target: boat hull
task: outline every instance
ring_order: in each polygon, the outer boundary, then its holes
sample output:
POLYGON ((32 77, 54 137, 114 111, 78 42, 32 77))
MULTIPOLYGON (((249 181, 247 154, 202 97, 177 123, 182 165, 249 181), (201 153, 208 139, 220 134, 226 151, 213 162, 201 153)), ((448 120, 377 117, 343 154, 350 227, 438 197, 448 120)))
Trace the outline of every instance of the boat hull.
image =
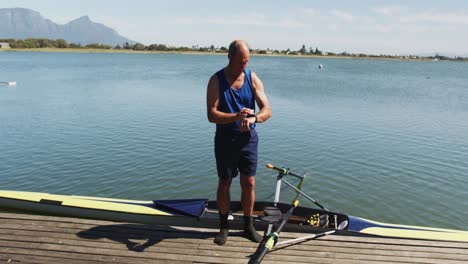
MULTIPOLYGON (((204 213, 198 217, 192 217, 157 209, 152 201, 144 201, 104 198, 98 197, 75 196, 30 192, 0 191, 0 208, 15 212, 24 213, 59 216, 111 221, 174 226, 208 228, 219 228, 219 217, 217 209, 216 202, 211 201, 206 204, 206 209, 204 213)), ((243 229, 243 210, 240 202, 231 202, 231 213, 229 219, 231 229, 243 229)), ((266 230, 270 222, 265 222, 260 219, 263 214, 263 208, 275 206, 272 202, 257 202, 254 209, 256 214, 253 216, 257 230, 266 230)), ((286 225, 284 231, 314 233, 322 229, 306 225, 297 224, 304 221, 304 217, 297 215, 295 221, 286 225)), ((297 212, 302 212, 304 216, 311 213, 313 209, 303 208, 299 208, 297 212)), ((291 206, 283 203, 277 204, 280 211, 285 211, 291 206)))
MULTIPOLYGON (((48 215, 72 217, 122 222, 175 226, 209 228, 219 228, 218 214, 215 201, 207 202, 204 212, 197 217, 184 215, 174 211, 158 208, 153 201, 142 201, 82 196, 57 195, 45 193, 9 191, 0 191, 0 208, 20 212, 48 215)), ((303 207, 297 207, 282 231, 309 233, 319 233, 332 230, 339 226, 336 234, 347 235, 373 236, 420 239, 468 242, 468 231, 403 225, 387 224, 366 219, 318 209, 303 207), (310 224, 311 216, 326 216, 329 221, 321 227, 310 224)), ((255 224, 258 230, 266 230, 271 222, 265 221, 264 208, 275 206, 272 202, 260 202, 255 202, 254 215, 255 224)), ((231 202, 230 229, 243 229, 242 207, 240 202, 231 202)), ((285 212, 292 206, 279 202, 276 206, 281 214, 285 212)))

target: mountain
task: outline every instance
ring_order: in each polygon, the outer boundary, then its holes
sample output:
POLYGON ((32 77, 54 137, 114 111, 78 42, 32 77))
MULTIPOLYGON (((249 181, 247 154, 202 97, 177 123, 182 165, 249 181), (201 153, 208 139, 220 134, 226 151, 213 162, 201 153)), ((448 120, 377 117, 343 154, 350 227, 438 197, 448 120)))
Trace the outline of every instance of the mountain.
POLYGON ((66 24, 62 25, 57 24, 48 19, 44 18, 40 13, 33 10, 22 8, 0 8, 0 38, 11 38, 15 39, 36 38, 59 39, 65 39, 66 41, 83 44, 97 43, 111 45, 121 45, 126 42, 132 44, 137 43, 120 35, 113 29, 99 23, 92 22, 88 16, 84 16, 74 20, 66 24))

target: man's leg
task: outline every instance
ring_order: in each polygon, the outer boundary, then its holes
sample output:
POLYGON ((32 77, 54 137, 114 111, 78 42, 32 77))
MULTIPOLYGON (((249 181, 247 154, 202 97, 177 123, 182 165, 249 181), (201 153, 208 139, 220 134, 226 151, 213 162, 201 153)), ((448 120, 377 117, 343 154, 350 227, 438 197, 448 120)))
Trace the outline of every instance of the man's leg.
POLYGON ((253 210, 255 199, 255 177, 253 176, 247 176, 241 173, 240 181, 242 193, 241 194, 241 201, 244 213, 244 215, 251 216, 253 212, 253 210))
POLYGON ((232 180, 231 178, 221 178, 220 176, 219 180, 217 192, 217 204, 219 213, 220 221, 220 232, 215 236, 214 243, 221 245, 225 245, 229 231, 228 220, 228 215, 230 208, 230 188, 232 180))
POLYGON ((219 179, 217 193, 217 203, 218 209, 220 214, 226 214, 229 212, 230 208, 230 188, 232 180, 231 178, 222 178, 220 177, 219 179))
POLYGON ((244 215, 244 231, 247 237, 251 240, 255 242, 261 242, 262 236, 256 232, 255 228, 253 224, 252 216, 255 199, 255 176, 246 176, 241 173, 240 181, 241 185, 242 192, 241 197, 241 202, 243 207, 244 215))

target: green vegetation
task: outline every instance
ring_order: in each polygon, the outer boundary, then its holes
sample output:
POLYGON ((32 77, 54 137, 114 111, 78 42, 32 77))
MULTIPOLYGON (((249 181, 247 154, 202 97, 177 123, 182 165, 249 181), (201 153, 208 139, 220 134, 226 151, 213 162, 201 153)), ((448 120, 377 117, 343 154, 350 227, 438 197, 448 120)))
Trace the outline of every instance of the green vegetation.
MULTIPOLYGON (((12 49, 69 49, 86 51, 91 50, 95 51, 103 50, 114 51, 161 52, 196 53, 227 53, 227 47, 216 47, 212 45, 205 47, 201 47, 197 45, 190 47, 183 47, 171 46, 163 44, 152 44, 147 46, 140 43, 131 44, 127 43, 113 47, 103 44, 95 43, 84 45, 68 42, 63 39, 52 40, 43 38, 29 38, 27 39, 0 39, 0 42, 7 42, 12 49)), ((468 58, 462 57, 457 57, 453 58, 436 54, 433 56, 428 56, 406 55, 408 56, 379 54, 380 55, 368 54, 357 54, 349 53, 345 51, 340 53, 326 52, 319 50, 318 47, 312 48, 311 45, 308 49, 304 43, 299 50, 285 49, 287 50, 255 49, 251 50, 251 54, 270 55, 310 56, 337 57, 375 58, 392 59, 414 59, 437 60, 468 61, 468 58)))
POLYGON ((95 43, 90 44, 83 46, 81 44, 71 43, 68 42, 63 39, 52 40, 43 38, 30 38, 26 39, 21 39, 17 40, 13 39, 0 39, 0 42, 8 42, 11 48, 21 49, 44 48, 57 48, 61 49, 72 48, 76 49, 80 48, 87 49, 110 49, 113 47, 106 45, 95 43))

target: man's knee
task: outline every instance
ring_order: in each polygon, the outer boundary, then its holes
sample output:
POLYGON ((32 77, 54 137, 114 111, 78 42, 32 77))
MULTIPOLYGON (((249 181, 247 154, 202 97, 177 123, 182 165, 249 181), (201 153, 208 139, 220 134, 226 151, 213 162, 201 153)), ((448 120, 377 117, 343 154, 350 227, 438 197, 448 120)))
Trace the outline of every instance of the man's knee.
POLYGON ((230 178, 219 178, 218 188, 223 189, 230 188, 232 181, 232 179, 230 178))
POLYGON ((244 190, 253 190, 255 187, 255 177, 253 176, 247 176, 241 175, 241 181, 240 179, 241 187, 244 190))

